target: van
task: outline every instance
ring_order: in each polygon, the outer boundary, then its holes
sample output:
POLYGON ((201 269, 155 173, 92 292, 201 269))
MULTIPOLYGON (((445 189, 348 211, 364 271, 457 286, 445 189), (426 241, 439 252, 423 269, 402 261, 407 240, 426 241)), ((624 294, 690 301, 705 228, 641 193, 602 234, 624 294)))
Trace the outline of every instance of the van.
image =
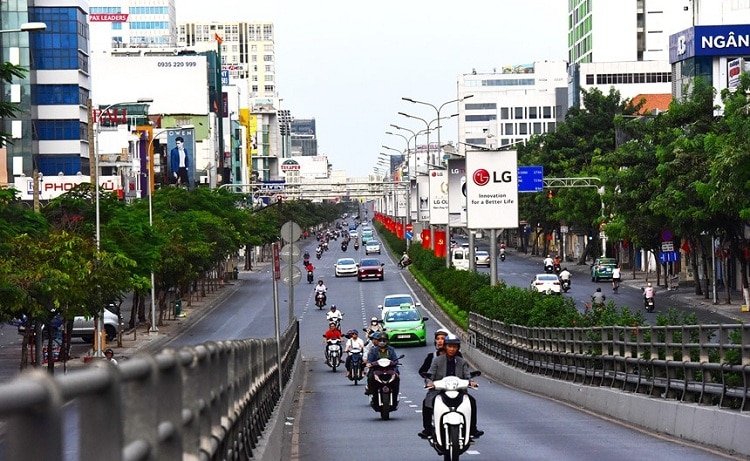
POLYGON ((461 247, 451 249, 451 263, 453 267, 457 270, 469 270, 469 263, 470 253, 469 248, 461 247))

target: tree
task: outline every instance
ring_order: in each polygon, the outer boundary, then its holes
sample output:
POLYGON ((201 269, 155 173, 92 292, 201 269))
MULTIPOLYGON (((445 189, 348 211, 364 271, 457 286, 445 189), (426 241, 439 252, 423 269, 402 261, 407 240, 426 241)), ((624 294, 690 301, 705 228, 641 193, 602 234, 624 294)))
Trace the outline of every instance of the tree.
MULTIPOLYGON (((6 62, 0 65, 0 80, 9 84, 13 82, 14 78, 22 79, 26 76, 27 70, 19 66, 17 66, 9 62, 6 62)), ((19 104, 3 100, 0 100, 0 119, 11 119, 16 118, 20 110, 19 104)), ((4 132, 0 132, 0 143, 4 144, 12 144, 12 135, 4 132)))

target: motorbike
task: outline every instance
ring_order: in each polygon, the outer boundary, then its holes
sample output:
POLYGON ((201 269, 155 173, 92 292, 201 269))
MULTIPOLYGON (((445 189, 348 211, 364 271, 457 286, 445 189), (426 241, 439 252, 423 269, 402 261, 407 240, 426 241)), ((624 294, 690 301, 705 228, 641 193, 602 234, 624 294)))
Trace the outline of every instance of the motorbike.
POLYGON ((545 266, 545 273, 553 273, 554 271, 554 266, 550 264, 546 265, 545 266))
POLYGON ((503 261, 504 262, 506 258, 505 252, 501 252, 500 257, 501 261, 503 261))
MULTIPOLYGON (((374 411, 379 412, 382 420, 389 420, 390 412, 398 410, 398 397, 400 381, 396 368, 399 364, 397 361, 392 361, 387 358, 382 358, 371 364, 371 379, 369 380, 370 404, 374 411)), ((403 358, 402 354, 399 359, 403 358)))
POLYGON ((649 298, 644 297, 644 301, 645 309, 648 312, 653 312, 655 308, 655 306, 654 297, 647 297, 649 298))
POLYGON ((398 261, 398 265, 399 269, 402 269, 407 267, 413 262, 409 259, 407 260, 402 262, 402 260, 400 260, 398 261))
POLYGON ((553 267, 554 272, 557 274, 559 274, 560 273, 562 269, 560 264, 559 263, 555 263, 553 267))
POLYGON ((347 250, 348 245, 347 245, 345 241, 343 242, 342 242, 341 246, 341 250, 344 252, 348 251, 347 250))
MULTIPOLYGON (((314 274, 313 270, 308 268, 307 273, 307 280, 309 284, 312 284, 314 279, 314 274)), ((310 267, 309 265, 308 267, 310 267)))
POLYGON ((342 318, 337 316, 335 317, 330 317, 327 315, 326 321, 329 323, 333 322, 337 330, 341 331, 340 327, 342 318))
POLYGON ((566 293, 570 290, 571 285, 571 281, 568 279, 561 281, 561 286, 562 290, 566 293))
POLYGON ((341 339, 328 339, 326 347, 326 362, 329 367, 331 367, 333 372, 335 372, 337 368, 341 363, 341 339))
POLYGON ((360 243, 356 242, 354 244, 354 249, 356 252, 359 248, 359 244, 360 243))
MULTIPOLYGON (((458 461, 461 454, 465 452, 474 442, 470 437, 471 405, 469 398, 466 392, 471 386, 469 380, 461 379, 455 376, 446 376, 444 379, 433 381, 434 389, 440 391, 434 400, 433 421, 434 434, 428 441, 438 454, 443 456, 445 461, 458 461)), ((480 375, 482 372, 476 371, 471 374, 472 378, 480 375)), ((429 378, 429 374, 422 375, 429 378)))
POLYGON ((362 349, 352 347, 349 352, 350 356, 350 369, 349 380, 354 382, 354 385, 357 385, 359 381, 363 379, 364 375, 363 369, 362 354, 362 349))
POLYGON ((326 294, 322 292, 317 292, 315 296, 315 303, 319 310, 323 308, 325 306, 326 302, 326 294))
POLYGON ((326 242, 323 242, 322 247, 323 251, 328 251, 329 247, 327 240, 326 242))
POLYGON ((322 250, 317 250, 316 253, 316 258, 319 259, 321 258, 322 254, 322 250))

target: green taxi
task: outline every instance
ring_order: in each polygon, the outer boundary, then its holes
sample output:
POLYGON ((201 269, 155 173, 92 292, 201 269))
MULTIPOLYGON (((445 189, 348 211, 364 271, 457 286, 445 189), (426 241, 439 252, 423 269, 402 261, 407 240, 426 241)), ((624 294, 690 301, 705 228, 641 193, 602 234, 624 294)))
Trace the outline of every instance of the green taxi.
POLYGON ((392 344, 415 345, 426 346, 426 331, 425 322, 428 317, 423 317, 420 311, 410 303, 402 303, 399 308, 392 308, 387 311, 382 322, 389 339, 392 344))

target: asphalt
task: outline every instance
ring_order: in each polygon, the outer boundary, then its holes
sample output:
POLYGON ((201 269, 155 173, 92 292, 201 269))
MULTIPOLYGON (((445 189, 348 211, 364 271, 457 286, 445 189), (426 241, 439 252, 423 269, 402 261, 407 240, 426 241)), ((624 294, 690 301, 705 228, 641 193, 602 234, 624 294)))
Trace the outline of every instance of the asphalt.
MULTIPOLYGON (((232 294, 243 281, 242 273, 246 274, 250 271, 241 271, 239 279, 224 282, 217 290, 209 293, 203 298, 195 299, 190 303, 183 301, 181 317, 166 319, 156 332, 151 332, 148 324, 140 325, 133 329, 123 332, 121 339, 105 345, 113 349, 118 362, 125 360, 141 352, 156 352, 165 343, 186 327, 209 313, 221 301, 232 294)), ((750 321, 750 312, 742 312, 744 302, 739 291, 731 291, 731 301, 727 303, 725 294, 722 289, 717 289, 718 302, 714 304, 711 292, 708 297, 695 294, 695 285, 683 281, 677 290, 668 291, 663 287, 657 287, 657 296, 666 296, 675 298, 689 306, 720 314, 735 321, 743 322, 750 321)), ((61 371, 83 366, 95 360, 105 360, 94 356, 95 352, 90 345, 75 344, 71 352, 71 359, 65 363, 55 364, 61 371)), ((655 282, 657 274, 625 269, 621 284, 639 288, 645 286, 647 282, 655 282)), ((573 273, 575 279, 590 278, 590 266, 567 263, 566 267, 573 273)), ((531 260, 541 260, 541 256, 521 253, 513 249, 507 249, 508 257, 521 257, 531 260)), ((270 263, 256 263, 252 272, 262 271, 270 263)), ((127 318, 129 313, 125 311, 123 315, 127 318)))

